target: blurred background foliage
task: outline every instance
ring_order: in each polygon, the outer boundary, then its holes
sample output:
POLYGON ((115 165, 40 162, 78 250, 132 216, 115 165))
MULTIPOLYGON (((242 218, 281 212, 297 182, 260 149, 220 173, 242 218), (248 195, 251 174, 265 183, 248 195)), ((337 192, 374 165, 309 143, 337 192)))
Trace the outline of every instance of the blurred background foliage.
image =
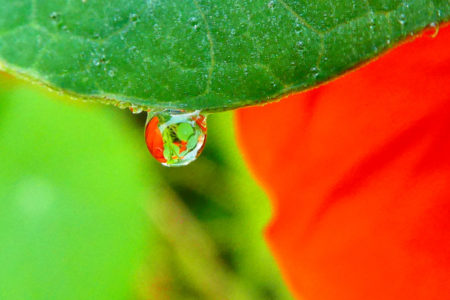
POLYGON ((291 299, 263 239, 262 232, 270 217, 269 200, 249 175, 235 143, 231 112, 210 115, 207 147, 198 161, 187 167, 170 169, 161 166, 151 158, 145 146, 143 135, 145 118, 144 113, 138 116, 112 107, 69 100, 38 87, 29 85, 0 73, 0 300, 71 299, 184 299, 291 299))

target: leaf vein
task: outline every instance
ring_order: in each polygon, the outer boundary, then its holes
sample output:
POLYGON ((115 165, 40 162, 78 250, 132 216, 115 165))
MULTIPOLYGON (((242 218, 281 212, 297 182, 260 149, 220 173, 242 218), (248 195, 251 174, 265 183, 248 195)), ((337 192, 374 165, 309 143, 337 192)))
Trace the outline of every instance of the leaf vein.
POLYGON ((287 4, 284 0, 278 0, 292 15, 300 21, 302 25, 303 25, 314 32, 320 36, 323 36, 324 33, 320 30, 317 29, 313 26, 296 12, 295 12, 291 6, 287 4))

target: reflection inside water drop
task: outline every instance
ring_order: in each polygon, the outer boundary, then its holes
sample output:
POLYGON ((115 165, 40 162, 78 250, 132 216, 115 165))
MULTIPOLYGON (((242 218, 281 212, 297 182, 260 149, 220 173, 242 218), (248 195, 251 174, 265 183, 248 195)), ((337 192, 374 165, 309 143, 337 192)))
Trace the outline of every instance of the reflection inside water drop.
POLYGON ((149 112, 147 122, 145 133, 146 144, 152 156, 162 164, 169 167, 176 166, 184 166, 194 161, 201 153, 205 145, 207 132, 206 121, 206 117, 198 111, 192 112, 187 112, 176 110, 165 110, 156 112, 149 112))

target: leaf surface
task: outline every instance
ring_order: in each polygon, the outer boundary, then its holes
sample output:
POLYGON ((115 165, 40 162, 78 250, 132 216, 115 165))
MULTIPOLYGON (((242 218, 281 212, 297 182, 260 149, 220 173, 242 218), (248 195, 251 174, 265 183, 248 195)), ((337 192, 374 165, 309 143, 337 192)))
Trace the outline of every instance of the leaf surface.
POLYGON ((143 106, 213 111, 230 109, 275 100, 287 94, 306 89, 331 79, 367 61, 428 26, 436 26, 450 18, 450 2, 446 0, 257 0, 248 1, 228 0, 188 0, 184 1, 154 0, 142 1, 132 0, 99 1, 91 0, 0 0, 0 68, 42 83, 77 97, 106 101, 113 100, 143 106))

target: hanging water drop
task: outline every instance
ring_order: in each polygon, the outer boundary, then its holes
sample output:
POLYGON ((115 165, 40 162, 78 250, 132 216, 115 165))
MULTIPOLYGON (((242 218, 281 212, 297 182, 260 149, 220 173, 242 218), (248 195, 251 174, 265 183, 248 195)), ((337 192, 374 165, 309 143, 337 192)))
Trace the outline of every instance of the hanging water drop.
POLYGON ((135 114, 139 114, 144 111, 143 107, 137 105, 131 104, 129 108, 132 113, 135 114))
POLYGON ((176 110, 162 110, 164 111, 149 112, 146 125, 145 136, 147 146, 152 156, 162 164, 169 167, 176 166, 184 166, 194 161, 201 153, 205 145, 207 133, 206 121, 206 117, 198 111, 192 112, 187 112, 176 110))

